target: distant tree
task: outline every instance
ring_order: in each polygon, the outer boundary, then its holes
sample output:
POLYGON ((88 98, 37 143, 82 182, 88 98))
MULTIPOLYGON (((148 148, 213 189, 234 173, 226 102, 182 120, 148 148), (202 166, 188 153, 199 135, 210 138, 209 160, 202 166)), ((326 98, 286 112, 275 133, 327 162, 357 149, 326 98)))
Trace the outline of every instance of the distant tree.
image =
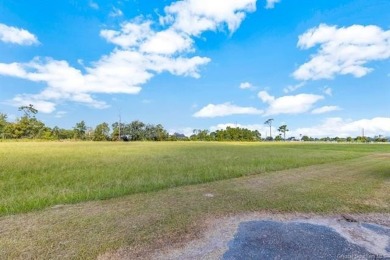
POLYGON ((0 137, 4 139, 5 137, 5 133, 4 131, 8 123, 7 120, 7 115, 2 113, 0 113, 0 137))
POLYGON ((272 122, 275 120, 271 118, 267 120, 263 123, 269 126, 270 130, 270 135, 269 135, 272 139, 272 131, 271 133, 272 122))
POLYGON ((76 123, 76 124, 74 128, 74 135, 75 139, 78 139, 85 140, 86 136, 87 127, 84 120, 80 121, 82 122, 76 123))
POLYGON ((129 135, 131 141, 139 141, 144 140, 145 134, 145 124, 142 122, 138 120, 134 120, 136 121, 133 121, 129 124, 125 126, 124 132, 129 135))
POLYGON ((38 112, 37 108, 36 110, 31 104, 28 106, 21 106, 18 110, 24 112, 24 115, 16 120, 14 123, 8 125, 7 129, 7 136, 18 139, 19 138, 46 138, 46 139, 50 138, 51 133, 48 127, 46 127, 44 123, 38 120, 35 116, 38 112))
POLYGON ((112 127, 111 139, 114 140, 119 140, 121 139, 119 135, 123 136, 127 134, 124 132, 125 128, 125 124, 123 123, 116 122, 111 125, 112 127))
POLYGON ((354 140, 358 142, 367 142, 367 138, 363 136, 357 136, 354 140))
POLYGON ((301 140, 304 141, 310 141, 310 140, 309 136, 305 135, 303 136, 302 136, 301 140))
POLYGON ((38 113, 38 110, 34 108, 32 104, 27 105, 29 106, 21 106, 17 109, 20 111, 23 111, 26 117, 30 118, 31 117, 36 116, 34 115, 38 113))
POLYGON ((105 141, 109 140, 110 136, 109 135, 110 129, 108 124, 104 122, 96 126, 96 127, 93 134, 93 140, 96 141, 105 141))
POLYGON ((277 141, 282 141, 283 140, 281 136, 281 134, 280 134, 276 136, 274 140, 277 141))
POLYGON ((75 134, 75 133, 73 129, 61 129, 63 128, 59 129, 58 134, 58 138, 61 140, 70 139, 74 138, 75 134))
POLYGON ((348 142, 352 142, 352 137, 347 137, 346 140, 348 142))
POLYGON ((51 133, 53 137, 53 139, 55 139, 59 140, 60 138, 60 128, 57 126, 56 126, 52 128, 51 133))
POLYGON ((376 142, 387 142, 387 140, 384 136, 380 135, 376 136, 374 136, 373 140, 376 142))
POLYGON ((152 139, 152 140, 157 141, 163 141, 168 139, 169 135, 168 133, 161 124, 157 124, 159 125, 154 126, 154 135, 152 139))
POLYGON ((284 139, 285 141, 286 139, 286 137, 285 136, 287 131, 289 131, 289 129, 287 129, 287 125, 283 125, 279 127, 278 130, 280 133, 283 133, 284 139))

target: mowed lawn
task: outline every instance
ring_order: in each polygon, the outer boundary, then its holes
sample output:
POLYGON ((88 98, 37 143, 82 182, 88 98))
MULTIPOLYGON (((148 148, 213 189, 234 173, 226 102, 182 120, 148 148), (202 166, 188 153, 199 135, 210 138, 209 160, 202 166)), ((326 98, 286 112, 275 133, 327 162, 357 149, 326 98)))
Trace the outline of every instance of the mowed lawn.
POLYGON ((95 259, 100 256, 104 259, 136 259, 148 253, 179 245, 200 237, 207 226, 207 220, 251 212, 265 212, 269 215, 299 212, 321 214, 362 213, 372 213, 390 214, 390 144, 318 144, 296 143, 214 143, 188 142, 156 143, 59 143, 55 142, 45 143, 0 143, 0 203, 1 207, 0 226, 0 259, 95 259))
POLYGON ((339 161, 360 157, 370 153, 390 153, 390 146, 381 144, 313 144, 291 143, 223 143, 181 142, 138 142, 134 143, 62 142, 2 142, 0 146, 0 216, 37 210, 56 205, 112 198, 136 193, 147 192, 186 185, 197 184, 249 175, 260 174, 280 170, 339 161))

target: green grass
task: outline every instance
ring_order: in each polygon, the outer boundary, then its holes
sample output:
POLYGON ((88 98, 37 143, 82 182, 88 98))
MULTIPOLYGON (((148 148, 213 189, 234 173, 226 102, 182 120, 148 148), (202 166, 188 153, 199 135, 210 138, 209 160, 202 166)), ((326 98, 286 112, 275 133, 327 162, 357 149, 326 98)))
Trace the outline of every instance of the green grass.
POLYGON ((390 153, 390 146, 369 144, 364 145, 330 144, 295 144, 237 143, 195 143, 191 142, 155 143, 128 143, 48 142, 42 143, 6 142, 0 144, 0 215, 28 212, 59 204, 65 204, 112 198, 132 194, 148 192, 186 185, 198 184, 256 174, 262 174, 274 171, 345 160, 362 156, 369 153, 390 153))
MULTIPOLYGON (((217 151, 221 148, 232 150, 226 153, 241 152, 240 156, 244 156, 244 151, 271 152, 277 150, 286 158, 307 158, 323 154, 319 164, 279 171, 270 171, 243 177, 136 194, 107 200, 86 202, 27 213, 0 217, 0 259, 94 259, 98 256, 106 253, 108 258, 117 256, 127 259, 134 259, 149 251, 165 249, 171 245, 179 245, 200 236, 208 219, 218 219, 227 216, 251 212, 278 213, 298 212, 322 214, 361 213, 377 212, 390 214, 390 154, 386 147, 378 145, 376 152, 365 153, 365 146, 357 147, 361 151, 351 153, 349 146, 310 146, 231 144, 129 144, 150 149, 167 149, 167 145, 191 151, 199 149, 217 151), (290 157, 302 150, 308 150, 311 154, 290 157), (322 153, 325 150, 332 150, 332 154, 322 153), (206 197, 206 193, 212 193, 214 197, 206 197), (325 163, 325 158, 334 160, 325 163), (356 157, 350 160, 345 157, 356 157)), ((273 162, 280 162, 273 157, 273 162)))

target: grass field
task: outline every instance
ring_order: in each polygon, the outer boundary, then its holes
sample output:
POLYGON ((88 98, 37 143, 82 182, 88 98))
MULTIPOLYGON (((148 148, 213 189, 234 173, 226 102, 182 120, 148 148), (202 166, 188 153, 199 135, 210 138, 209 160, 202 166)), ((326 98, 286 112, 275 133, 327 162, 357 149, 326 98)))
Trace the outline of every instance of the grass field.
POLYGON ((115 197, 142 192, 147 192, 185 185, 202 183, 254 174, 299 167, 354 158, 371 151, 386 151, 390 146, 384 145, 332 145, 276 144, 226 143, 91 143, 84 142, 74 143, 18 143, 0 143, 0 215, 11 214, 39 209, 58 204, 64 204, 115 197))
POLYGON ((157 248, 168 241, 172 243, 187 240, 199 234, 204 218, 254 211, 334 213, 367 212, 390 212, 390 146, 385 144, 324 144, 284 143, 275 144, 263 143, 203 143, 199 142, 157 143, 12 143, 0 143, 0 258, 93 258, 108 251, 124 248, 135 251, 157 248), (210 192, 214 197, 203 196, 210 192), (60 204, 75 204, 54 207, 60 204))

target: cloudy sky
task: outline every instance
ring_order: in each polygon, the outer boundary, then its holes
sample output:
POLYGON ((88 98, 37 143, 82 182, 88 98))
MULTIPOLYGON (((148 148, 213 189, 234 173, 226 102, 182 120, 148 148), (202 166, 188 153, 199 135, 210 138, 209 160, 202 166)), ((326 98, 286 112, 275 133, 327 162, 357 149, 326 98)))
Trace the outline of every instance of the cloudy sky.
POLYGON ((34 0, 24 1, 0 0, 0 112, 8 114, 10 121, 21 115, 17 110, 20 105, 33 104, 40 112, 38 117, 48 125, 70 128, 83 119, 90 127, 102 122, 114 123, 121 114, 122 121, 140 120, 147 123, 161 123, 171 132, 175 131, 188 134, 194 129, 214 129, 237 126, 260 130, 263 136, 270 134, 263 122, 272 117, 275 128, 285 123, 290 130, 288 136, 310 135, 314 137, 360 135, 363 127, 366 135, 390 135, 390 0, 316 0, 183 0, 179 1, 105 0, 34 0))

